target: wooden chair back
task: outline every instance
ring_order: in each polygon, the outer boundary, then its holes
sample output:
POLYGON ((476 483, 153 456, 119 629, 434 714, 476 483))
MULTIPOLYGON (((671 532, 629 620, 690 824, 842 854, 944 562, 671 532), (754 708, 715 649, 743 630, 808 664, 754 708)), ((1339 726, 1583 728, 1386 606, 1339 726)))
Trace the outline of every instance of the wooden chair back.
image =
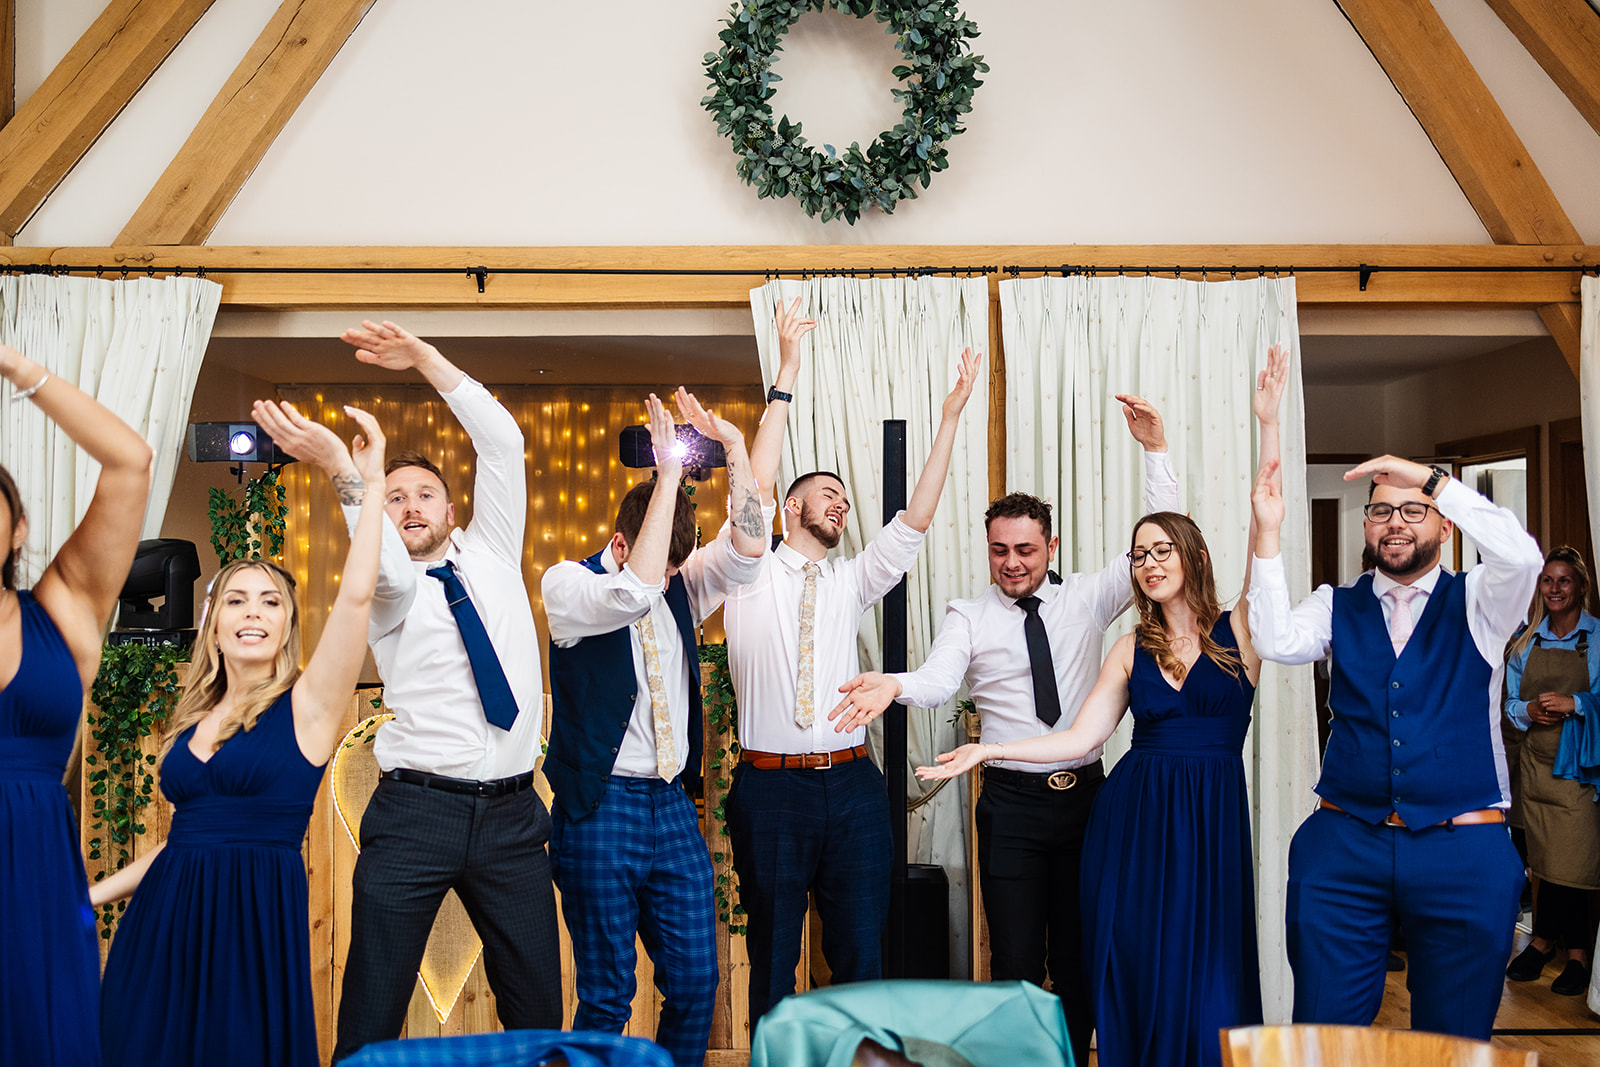
POLYGON ((1416 1031, 1347 1026, 1315 1025, 1239 1027, 1220 1031, 1223 1067, 1536 1067, 1539 1055, 1534 1051, 1497 1048, 1488 1043, 1465 1038, 1416 1031))

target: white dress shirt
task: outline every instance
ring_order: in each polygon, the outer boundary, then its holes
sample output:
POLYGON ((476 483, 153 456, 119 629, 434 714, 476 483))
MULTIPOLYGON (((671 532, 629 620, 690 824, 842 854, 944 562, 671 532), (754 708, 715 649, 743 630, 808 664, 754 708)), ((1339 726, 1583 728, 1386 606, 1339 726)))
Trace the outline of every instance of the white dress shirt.
MULTIPOLYGON (((1498 506, 1453 478, 1440 492, 1435 503, 1442 515, 1458 525, 1477 545, 1483 562, 1467 571, 1465 592, 1469 631, 1478 652, 1493 668, 1486 695, 1485 725, 1493 747, 1503 808, 1510 806, 1510 792, 1500 724, 1505 645, 1524 619, 1544 561, 1537 545, 1512 512, 1498 506)), ((1247 597, 1252 644, 1263 659, 1286 664, 1306 664, 1330 655, 1334 589, 1324 584, 1292 608, 1281 555, 1268 559, 1254 558, 1247 597)), ((1420 620, 1443 569, 1439 565, 1411 585, 1422 592, 1409 603, 1413 620, 1420 620)), ((1372 592, 1378 599, 1387 627, 1393 602, 1383 594, 1399 584, 1379 571, 1374 573, 1372 592)))
MULTIPOLYGON (((445 558, 452 561, 492 642, 520 711, 509 733, 487 723, 468 657, 441 582, 423 573, 438 564, 412 560, 393 522, 383 522, 380 570, 369 625, 369 639, 384 686, 384 703, 396 717, 378 732, 373 753, 382 771, 403 768, 474 780, 493 780, 531 771, 538 756, 543 715, 541 662, 535 625, 520 566, 527 506, 522 434, 513 417, 476 380, 467 377, 443 397, 472 440, 478 458, 471 524, 451 530, 445 558)), ((346 522, 353 528, 360 509, 345 507, 346 522)))
MULTIPOLYGON (((1047 580, 1036 592, 1050 646, 1062 714, 1053 728, 1037 718, 1031 667, 1024 629, 1025 612, 993 584, 975 598, 950 601, 944 621, 924 662, 915 672, 894 675, 903 688, 898 703, 935 708, 953 697, 964 680, 980 714, 983 744, 1012 742, 1070 728, 1100 672, 1105 630, 1131 605, 1133 594, 1131 565, 1126 551, 1097 573, 1071 573, 1058 584, 1047 580)), ((1178 482, 1166 453, 1145 453, 1144 503, 1147 512, 1180 510, 1178 482)), ((994 766, 1034 773, 1081 767, 1101 759, 1101 748, 1080 760, 1048 764, 1003 760, 990 761, 994 766)))
MULTIPOLYGON (((673 751, 681 771, 688 759, 689 666, 679 628, 665 597, 666 580, 652 585, 641 581, 626 564, 619 566, 609 546, 599 554, 606 573, 597 575, 581 562, 563 561, 547 570, 541 583, 553 643, 567 649, 585 638, 629 627, 637 697, 611 773, 628 777, 658 777, 654 709, 649 690, 648 672, 636 622, 647 615, 651 621, 672 729, 673 751)), ((763 556, 747 558, 739 554, 726 534, 692 552, 681 567, 693 623, 698 626, 734 587, 757 579, 763 556)))
MULTIPOLYGON (((826 713, 837 703, 839 687, 860 672, 858 638, 863 614, 892 589, 914 562, 926 535, 904 523, 901 512, 855 558, 820 560, 815 610, 813 671, 816 714, 811 728, 802 728, 794 721, 799 669, 799 621, 807 558, 784 542, 761 560, 758 577, 727 594, 724 617, 730 669, 738 704, 740 744, 748 750, 792 754, 842 750, 865 743, 865 727, 846 733, 836 732, 826 713)), ((767 508, 763 516, 770 525, 773 509, 767 508)))

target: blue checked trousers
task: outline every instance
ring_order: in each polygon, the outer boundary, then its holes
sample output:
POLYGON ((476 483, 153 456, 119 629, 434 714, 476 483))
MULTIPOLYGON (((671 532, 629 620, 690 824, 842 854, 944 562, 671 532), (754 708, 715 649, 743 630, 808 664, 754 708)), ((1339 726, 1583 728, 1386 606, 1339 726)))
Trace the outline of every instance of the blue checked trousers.
POLYGON ((706 1055, 719 976, 716 953, 713 872, 693 803, 678 783, 612 776, 599 809, 580 820, 571 819, 558 802, 552 812, 551 867, 574 952, 578 1005, 572 1029, 620 1033, 629 1019, 636 986, 636 933, 655 967, 655 984, 664 998, 656 1039, 679 1067, 700 1067, 706 1055))

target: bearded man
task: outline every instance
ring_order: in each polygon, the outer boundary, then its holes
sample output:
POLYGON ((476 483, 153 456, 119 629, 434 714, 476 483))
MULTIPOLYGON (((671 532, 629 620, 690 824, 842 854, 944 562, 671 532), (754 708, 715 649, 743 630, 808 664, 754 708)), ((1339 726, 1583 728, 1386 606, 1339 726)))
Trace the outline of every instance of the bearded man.
POLYGON ((542 722, 542 678, 536 631, 521 568, 527 505, 523 436, 512 415, 485 389, 424 342, 394 324, 366 322, 342 335, 362 361, 392 370, 417 370, 439 393, 473 441, 477 463, 472 522, 458 529, 448 486, 440 469, 418 452, 401 451, 386 464, 386 522, 368 636, 394 720, 384 725, 373 746, 381 777, 363 817, 353 888, 351 940, 339 1007, 336 1061, 372 1042, 398 1038, 433 921, 447 890, 455 888, 483 942, 484 965, 500 1020, 506 1029, 555 1029, 561 1027, 560 966, 551 875, 546 848, 552 821, 532 785, 542 722))
MULTIPOLYGON (((844 481, 833 472, 815 471, 796 478, 783 500, 788 537, 762 560, 759 577, 727 594, 724 618, 730 669, 738 703, 738 737, 743 750, 725 806, 741 903, 748 914, 749 1014, 752 1027, 767 1010, 792 991, 810 891, 815 890, 822 927, 822 948, 835 984, 881 978, 881 940, 887 918, 892 849, 884 775, 866 758, 865 727, 839 733, 827 716, 839 687, 859 672, 858 635, 862 615, 893 588, 914 563, 941 496, 962 410, 971 394, 982 358, 967 351, 961 356, 959 381, 943 402, 938 432, 907 507, 853 558, 828 558, 845 531, 851 506, 844 481)), ((815 324, 798 316, 798 301, 777 311, 781 366, 750 456, 768 524, 775 510, 772 492, 787 410, 800 361, 799 341, 815 324)))
POLYGON ((1391 929, 1397 919, 1407 945, 1412 1028, 1488 1040, 1499 1004, 1525 875, 1504 820, 1511 799, 1499 725, 1505 644, 1523 618, 1542 565, 1542 554, 1515 515, 1453 479, 1446 470, 1385 455, 1354 468, 1345 477, 1374 479, 1365 513, 1365 545, 1375 568, 1338 590, 1325 585, 1292 607, 1279 551, 1284 499, 1266 465, 1252 496, 1258 535, 1248 597, 1253 643, 1263 659, 1289 664, 1312 663, 1331 653, 1332 728, 1316 792, 1320 804, 1294 835, 1288 859, 1287 950, 1294 973, 1294 1022, 1369 1026, 1382 1004, 1391 929), (1456 575, 1441 567, 1441 548, 1457 525, 1474 540, 1483 562, 1456 575))

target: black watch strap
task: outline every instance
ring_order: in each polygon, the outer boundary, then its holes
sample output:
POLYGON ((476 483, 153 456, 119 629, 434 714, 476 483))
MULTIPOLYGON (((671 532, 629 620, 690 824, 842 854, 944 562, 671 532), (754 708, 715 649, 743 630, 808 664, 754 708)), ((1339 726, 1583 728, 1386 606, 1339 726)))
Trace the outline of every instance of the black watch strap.
POLYGON ((1423 493, 1431 499, 1433 498, 1442 481, 1450 476, 1447 470, 1437 465, 1430 465, 1431 475, 1422 488, 1423 493))
POLYGON ((786 402, 792 402, 793 398, 793 394, 778 390, 775 385, 768 389, 766 400, 769 403, 775 400, 780 400, 786 402))

